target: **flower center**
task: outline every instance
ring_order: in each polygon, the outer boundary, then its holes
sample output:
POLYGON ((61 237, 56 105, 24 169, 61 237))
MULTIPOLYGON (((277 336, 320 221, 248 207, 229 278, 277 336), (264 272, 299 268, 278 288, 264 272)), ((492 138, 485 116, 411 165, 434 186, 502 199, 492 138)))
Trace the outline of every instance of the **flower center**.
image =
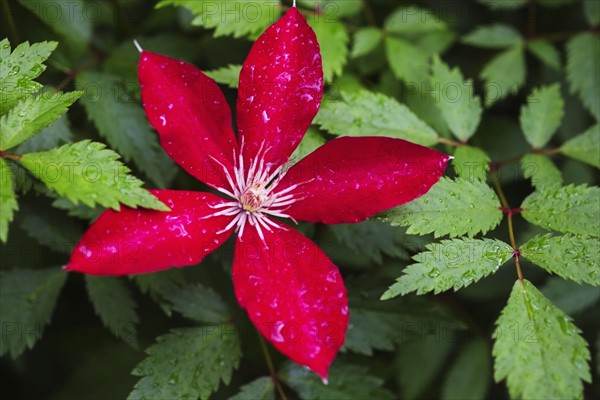
POLYGON ((234 154, 234 164, 233 176, 223 164, 214 158, 211 158, 222 167, 228 183, 229 187, 220 187, 216 189, 232 198, 232 200, 212 207, 220 210, 204 218, 216 216, 230 216, 234 217, 227 227, 217 233, 222 233, 236 226, 236 231, 241 239, 247 222, 255 227, 263 243, 265 242, 263 229, 272 232, 274 228, 282 229, 280 225, 272 221, 269 217, 289 218, 296 222, 292 217, 284 212, 295 202, 302 199, 298 193, 292 193, 302 184, 294 184, 282 190, 277 190, 278 185, 286 174, 283 170, 286 164, 273 169, 265 163, 265 156, 269 150, 263 144, 246 170, 242 155, 244 143, 242 138, 241 150, 239 155, 234 154))

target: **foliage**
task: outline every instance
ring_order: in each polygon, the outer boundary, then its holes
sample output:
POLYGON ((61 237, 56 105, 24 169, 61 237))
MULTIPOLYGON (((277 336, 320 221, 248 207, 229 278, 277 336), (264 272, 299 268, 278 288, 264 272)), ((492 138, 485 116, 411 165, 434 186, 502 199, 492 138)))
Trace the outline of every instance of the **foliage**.
POLYGON ((600 392, 600 333, 596 312, 600 303, 600 193, 598 173, 600 166, 600 2, 593 0, 488 0, 445 2, 350 0, 297 0, 297 4, 316 32, 322 52, 326 84, 320 111, 292 157, 291 165, 337 136, 389 136, 429 146, 454 157, 443 178, 424 196, 359 223, 328 226, 301 223, 301 231, 317 243, 339 267, 348 288, 350 322, 343 347, 330 372, 327 386, 312 372, 284 360, 268 344, 264 348, 237 302, 231 283, 231 248, 227 245, 195 267, 119 279, 112 277, 69 276, 59 269, 90 222, 106 208, 135 207, 166 209, 145 187, 207 191, 170 160, 143 112, 136 66, 139 56, 132 42, 136 38, 145 49, 194 63, 221 86, 234 112, 240 68, 254 40, 292 4, 292 0, 165 0, 152 2, 32 1, 3 2, 0 44, 0 310, 2 332, 0 373, 8 377, 1 392, 7 398, 180 398, 289 399, 437 398, 448 399, 509 398, 596 398, 600 392))

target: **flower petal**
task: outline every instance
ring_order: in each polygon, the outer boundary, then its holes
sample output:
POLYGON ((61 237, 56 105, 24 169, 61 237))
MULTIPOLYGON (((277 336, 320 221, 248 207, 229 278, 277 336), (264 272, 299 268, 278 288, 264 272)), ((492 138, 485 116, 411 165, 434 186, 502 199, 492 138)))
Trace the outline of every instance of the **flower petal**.
POLYGON ((285 163, 302 138, 317 112, 322 98, 323 88, 323 72, 319 46, 314 32, 296 8, 291 8, 281 19, 267 29, 254 44, 241 70, 237 104, 237 123, 240 137, 244 140, 244 153, 246 160, 253 160, 263 143, 268 150, 265 156, 265 162, 278 166, 285 163))
POLYGON ((197 264, 206 256, 227 240, 233 229, 219 234, 233 218, 221 216, 202 219, 216 211, 211 207, 226 201, 210 193, 163 190, 157 190, 151 192, 171 208, 170 213, 145 209, 133 209, 124 207, 118 212, 108 209, 94 222, 74 249, 69 263, 64 269, 95 275, 123 275, 153 272, 170 268, 197 264))
POLYGON ((222 167, 209 157, 214 157, 231 171, 233 164, 233 150, 238 148, 232 126, 231 112, 223 94, 216 84, 193 65, 143 50, 138 66, 138 71, 144 108, 151 124, 159 132, 161 145, 171 158, 189 173, 201 181, 213 187, 228 187, 222 167))
POLYGON ((330 365, 344 341, 348 320, 348 308, 347 293, 338 269, 316 245, 293 229, 281 225, 272 232, 263 231, 267 248, 253 226, 248 226, 241 240, 237 238, 233 270, 233 279, 237 300, 246 309, 252 322, 267 339, 279 350, 294 361, 311 369, 325 379, 330 365))
POLYGON ((431 149, 402 140, 382 137, 341 137, 325 144, 291 167, 278 187, 278 191, 296 184, 300 185, 293 193, 303 199, 293 203, 285 213, 299 220, 329 224, 358 222, 387 209, 403 204, 423 195, 441 178, 450 157, 431 149))

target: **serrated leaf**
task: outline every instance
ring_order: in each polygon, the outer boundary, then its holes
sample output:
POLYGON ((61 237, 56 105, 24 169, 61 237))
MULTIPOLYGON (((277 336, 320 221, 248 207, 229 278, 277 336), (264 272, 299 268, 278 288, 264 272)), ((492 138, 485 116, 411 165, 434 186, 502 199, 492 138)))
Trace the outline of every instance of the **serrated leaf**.
POLYGON ((481 240, 471 239, 453 239, 427 245, 428 251, 420 253, 412 258, 419 263, 410 265, 405 268, 401 277, 382 295, 381 299, 385 300, 412 292, 419 294, 424 294, 432 291, 436 294, 451 289, 455 291, 472 284, 497 271, 499 267, 512 257, 512 248, 507 244, 498 240, 486 239, 481 240))
POLYGON ((214 37, 226 36, 241 37, 254 36, 260 34, 279 18, 281 10, 277 3, 267 1, 263 2, 258 2, 251 0, 218 0, 214 1, 202 0, 162 0, 157 5, 158 8, 169 5, 182 6, 191 11, 195 18, 192 21, 192 25, 201 26, 211 29, 215 28, 214 37))
POLYGON ((131 372, 134 376, 142 376, 127 399, 166 399, 185 398, 206 400, 220 385, 221 380, 226 386, 230 382, 233 370, 238 367, 241 356, 241 351, 235 327, 228 324, 221 324, 215 327, 207 326, 174 330, 170 333, 157 338, 157 342, 146 350, 148 357, 144 360, 131 372))
POLYGON ((511 398, 538 398, 543 399, 558 398, 583 399, 583 387, 581 379, 590 383, 591 379, 588 362, 590 355, 586 341, 580 336, 580 332, 567 315, 553 305, 528 281, 516 281, 508 302, 496 324, 497 328, 494 334, 495 342, 493 349, 495 361, 495 370, 494 377, 497 382, 506 379, 511 398))
POLYGON ((429 32, 443 30, 447 28, 446 23, 436 15, 429 10, 413 6, 403 6, 398 8, 386 19, 384 24, 386 31, 390 32, 414 35, 429 32))
POLYGON ((232 88, 238 88, 239 81, 239 77, 242 66, 240 65, 229 65, 229 66, 210 71, 203 72, 218 83, 227 85, 232 88))
POLYGON ((534 149, 538 149, 546 145, 558 128, 564 115, 564 103, 560 91, 560 86, 558 83, 549 86, 545 86, 534 90, 527 100, 527 104, 521 108, 520 121, 521 127, 527 140, 534 149))
POLYGON ((336 363, 331 366, 328 378, 329 383, 325 386, 320 378, 309 370, 296 364, 290 362, 286 362, 279 372, 279 378, 298 393, 299 397, 304 400, 321 400, 355 398, 362 399, 393 399, 394 395, 382 387, 383 380, 369 374, 367 369, 356 365, 336 363))
POLYGON ((97 207, 93 208, 81 203, 75 204, 63 197, 59 197, 52 202, 52 206, 59 209, 65 210, 69 216, 78 218, 89 221, 94 220, 103 212, 103 208, 97 207))
POLYGON ((169 209, 149 192, 141 187, 142 182, 129 174, 129 169, 119 161, 119 154, 105 148, 104 144, 85 140, 76 143, 68 144, 49 151, 25 154, 19 159, 20 163, 45 184, 60 195, 66 197, 75 204, 81 202, 91 207, 97 204, 119 210, 121 203, 130 207, 142 207, 165 211, 169 209))
POLYGON ((93 121, 99 132, 123 157, 127 161, 132 161, 156 184, 160 187, 167 187, 177 171, 173 163, 158 143, 158 136, 152 129, 141 106, 130 97, 118 78, 108 74, 89 71, 77 75, 76 86, 85 92, 82 102, 89 118, 93 121))
POLYGON ((65 113, 62 116, 38 133, 18 146, 14 151, 19 154, 48 150, 73 141, 73 135, 70 129, 69 122, 65 113))
POLYGON ((20 4, 28 9, 45 24, 67 41, 83 48, 91 39, 92 33, 92 21, 97 18, 91 17, 94 12, 99 13, 99 8, 94 11, 90 11, 88 16, 88 4, 83 0, 77 0, 61 1, 49 3, 39 1, 23 0, 19 0, 20 4))
POLYGON ((219 295, 211 288, 206 287, 198 283, 179 286, 173 286, 162 291, 161 295, 172 304, 173 309, 188 318, 202 322, 213 323, 224 322, 231 318, 232 314, 227 305, 219 295))
POLYGON ((524 177, 528 179, 531 178, 532 185, 538 190, 546 186, 560 186, 563 181, 562 175, 559 169, 555 165, 547 156, 539 154, 526 154, 521 160, 520 164, 524 174, 524 177))
POLYGON ((13 187, 13 175, 10 167, 7 161, 0 157, 0 242, 6 242, 8 237, 8 228, 10 223, 14 217, 14 213, 19 208, 16 196, 13 187))
POLYGON ((544 295, 557 307, 569 315, 573 315, 590 307, 600 300, 600 289, 586 284, 581 284, 568 280, 557 277, 552 277, 546 281, 541 290, 544 295))
POLYGON ((523 37, 516 29, 509 25, 498 23, 485 26, 480 26, 463 37, 462 42, 469 45, 485 48, 504 48, 516 45, 523 41, 523 37))
POLYGON ((393 37, 387 37, 385 40, 386 53, 389 64, 392 71, 397 78, 409 83, 419 85, 423 82, 428 80, 429 55, 424 51, 405 40, 393 37))
POLYGON ((383 37, 382 32, 378 29, 374 27, 368 27, 358 30, 354 35, 354 43, 352 48, 351 55, 354 59, 364 55, 368 54, 376 48, 381 42, 383 37))
POLYGON ((543 228, 560 232, 596 236, 600 236, 600 228, 597 223, 600 219, 600 188, 583 185, 578 186, 571 185, 558 188, 551 187, 536 191, 525 199, 522 205, 523 210, 522 215, 528 221, 543 228))
POLYGON ((427 32, 413 39, 414 45, 430 56, 443 53, 452 45, 456 38, 456 34, 454 32, 447 30, 441 30, 437 31, 427 32))
POLYGON ((557 70, 561 68, 561 63, 560 54, 556 47, 548 41, 544 39, 536 39, 538 40, 527 41, 527 48, 540 60, 547 65, 557 70))
POLYGON ((21 43, 11 52, 11 47, 8 39, 3 39, 0 43, 0 51, 3 53, 0 61, 0 115, 4 113, 11 108, 21 99, 39 90, 43 85, 32 81, 42 73, 46 67, 42 64, 50 55, 57 45, 57 42, 45 42, 35 43, 31 45, 27 42, 21 43))
POLYGON ((545 235, 539 235, 531 239, 521 246, 520 251, 522 256, 546 270, 567 279, 575 281, 579 283, 584 282, 596 286, 600 286, 600 270, 597 265, 600 265, 600 244, 597 239, 590 238, 569 234, 557 236, 547 234, 545 235))
POLYGON ((133 277, 141 292, 150 295, 155 302, 157 302, 164 312, 171 317, 173 305, 165 299, 165 294, 172 292, 180 286, 184 284, 185 280, 182 271, 176 268, 149 274, 135 275, 133 277))
POLYGON ((111 277, 102 277, 86 275, 85 278, 88 295, 94 307, 96 314, 99 316, 103 323, 114 335, 133 347, 137 347, 137 325, 139 321, 136 311, 137 306, 133 299, 130 292, 123 282, 117 278, 111 277))
POLYGON ((577 160, 581 161, 600 169, 600 124, 596 124, 581 134, 567 141, 561 148, 561 152, 566 155, 577 160))
POLYGON ((229 398, 229 400, 273 400, 275 397, 275 388, 273 380, 271 377, 261 377, 241 387, 239 392, 235 395, 229 398))
POLYGON ((462 74, 458 68, 451 69, 436 56, 434 56, 432 67, 432 83, 439 87, 441 95, 439 100, 436 104, 441 113, 444 120, 455 137, 465 142, 475 133, 481 119, 482 110, 480 97, 474 95, 473 81, 469 80, 464 80, 462 74))
POLYGON ((512 10, 520 8, 524 6, 527 2, 527 0, 477 0, 478 2, 487 6, 493 10, 512 10))
POLYGON ((440 340, 436 333, 427 333, 423 334, 421 330, 418 335, 418 339, 407 341, 400 346, 398 350, 395 365, 397 383, 400 388, 400 394, 399 398, 407 400, 416 400, 420 398, 424 391, 433 386, 434 380, 442 368, 454 345, 451 340, 440 340))
POLYGON ((5 150, 9 149, 25 141, 49 125, 65 113, 68 109, 84 92, 77 91, 66 93, 58 93, 50 94, 46 93, 36 96, 31 96, 18 103, 7 113, 0 118, 0 149, 5 150))
POLYGON ((321 51, 323 66, 323 71, 325 82, 330 83, 336 76, 341 75, 343 69, 347 62, 348 56, 348 44, 350 39, 345 27, 341 22, 322 16, 316 16, 307 19, 308 24, 312 27, 316 35, 321 51))
POLYGON ((596 0, 583 0, 583 3, 585 15, 590 25, 594 27, 600 25, 600 3, 596 0))
POLYGON ((569 40, 566 45, 567 51, 567 78, 570 84, 571 92, 578 94, 584 105, 597 120, 600 120, 600 79, 598 72, 600 69, 600 37, 591 33, 582 33, 569 40))
POLYGON ((442 388, 442 400, 471 400, 485 399, 490 385, 491 371, 492 362, 489 346, 481 339, 476 339, 463 347, 453 363, 445 378, 442 388))
POLYGON ((454 168, 458 176, 467 180, 480 180, 485 181, 487 178, 487 172, 489 171, 491 159, 487 153, 480 148, 468 146, 458 146, 453 154, 454 158, 452 161, 454 168))
POLYGON ((438 135, 434 130, 416 116, 404 105, 389 97, 367 91, 360 91, 353 93, 342 92, 342 101, 336 102, 327 102, 323 103, 320 110, 315 119, 315 123, 319 124, 322 128, 335 135, 364 136, 386 136, 404 139, 424 146, 436 144, 438 135))
POLYGON ((478 180, 470 181, 463 178, 458 178, 454 181, 444 176, 430 191, 421 197, 407 204, 387 211, 379 217, 393 225, 409 226, 407 233, 425 235, 433 232, 435 237, 446 235, 453 237, 467 235, 471 237, 480 232, 485 233, 497 226, 502 218, 502 214, 500 202, 493 190, 484 182, 478 180))
POLYGON ((0 317, 3 334, 0 344, 0 356, 10 353, 12 358, 18 357, 24 350, 32 348, 37 340, 41 338, 45 326, 49 323, 59 294, 68 275, 58 268, 35 270, 24 269, 9 271, 0 271, 0 317))
POLYGON ((489 107, 495 102, 504 98, 510 94, 516 94, 525 81, 526 71, 524 54, 522 45, 518 45, 504 51, 492 59, 483 69, 480 76, 485 81, 486 91, 485 105, 489 107))

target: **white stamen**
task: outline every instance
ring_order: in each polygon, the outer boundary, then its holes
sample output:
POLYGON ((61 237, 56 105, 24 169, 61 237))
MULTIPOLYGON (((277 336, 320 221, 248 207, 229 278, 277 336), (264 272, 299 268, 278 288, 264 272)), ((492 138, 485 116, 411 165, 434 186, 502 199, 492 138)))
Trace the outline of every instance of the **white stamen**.
POLYGON ((133 40, 133 42, 139 53, 142 53, 143 51, 142 47, 140 45, 137 40, 133 40))

